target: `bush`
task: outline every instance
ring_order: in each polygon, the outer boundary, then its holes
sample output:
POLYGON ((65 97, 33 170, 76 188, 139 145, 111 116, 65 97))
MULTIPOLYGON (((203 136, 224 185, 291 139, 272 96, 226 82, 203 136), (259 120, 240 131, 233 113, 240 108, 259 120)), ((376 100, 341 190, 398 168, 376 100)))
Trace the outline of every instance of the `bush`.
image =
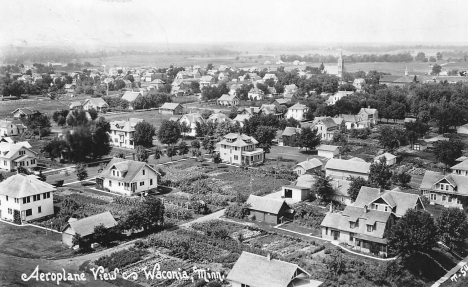
POLYGON ((128 249, 120 251, 115 252, 109 255, 103 256, 96 260, 95 263, 97 265, 106 268, 110 271, 116 268, 120 268, 119 269, 123 267, 141 260, 142 258, 147 252, 143 250, 134 248, 133 247, 128 249))
POLYGON ((229 217, 243 219, 248 215, 249 210, 248 209, 248 205, 246 204, 242 204, 237 203, 229 205, 225 210, 224 216, 229 217))

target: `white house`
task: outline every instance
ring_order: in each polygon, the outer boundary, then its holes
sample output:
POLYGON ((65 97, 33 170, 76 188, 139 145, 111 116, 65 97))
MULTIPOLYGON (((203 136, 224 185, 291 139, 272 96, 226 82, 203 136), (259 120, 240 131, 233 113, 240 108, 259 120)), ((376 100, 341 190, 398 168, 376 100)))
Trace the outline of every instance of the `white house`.
POLYGON ((223 140, 222 140, 217 144, 222 161, 227 162, 232 164, 236 164, 241 165, 244 161, 246 164, 261 163, 264 161, 264 153, 263 149, 257 147, 258 142, 252 137, 246 135, 244 134, 230 133, 225 135, 223 140))
POLYGON ((312 158, 302 162, 300 162, 293 167, 293 171, 297 174, 300 175, 309 174, 313 174, 317 171, 321 171, 323 164, 320 160, 316 158, 312 158))
POLYGON ((299 121, 302 121, 306 119, 306 114, 308 111, 308 107, 302 104, 296 103, 295 105, 291 106, 288 110, 286 114, 286 118, 293 118, 299 121))
POLYGON ((353 85, 356 89, 358 91, 362 90, 362 89, 365 84, 365 80, 362 78, 358 78, 353 81, 353 85))
POLYGON ((12 121, 6 120, 0 120, 0 136, 17 136, 23 133, 26 128, 20 121, 16 120, 12 121))
POLYGON ((13 221, 15 211, 19 212, 22 221, 35 219, 54 214, 53 199, 54 186, 37 179, 32 176, 20 174, 16 174, 8 178, 4 181, 0 183, 0 218, 13 221))
POLYGON ((232 106, 236 106, 238 105, 240 101, 238 97, 234 94, 230 95, 229 94, 225 94, 216 100, 218 105, 232 106))
POLYGON ((317 155, 321 157, 332 159, 333 158, 339 158, 340 156, 340 148, 339 146, 329 145, 321 145, 317 147, 316 148, 316 149, 318 153, 317 155))
POLYGON ((396 164, 396 160, 397 158, 396 156, 391 154, 387 152, 386 153, 379 155, 375 157, 374 156, 374 161, 377 162, 379 162, 382 157, 385 157, 387 165, 390 166, 396 164))
POLYGON ((109 105, 101 98, 92 98, 85 100, 83 104, 82 105, 84 110, 94 109, 98 111, 99 112, 106 112, 109 107, 109 105))
POLYGON ((204 118, 198 113, 191 113, 193 114, 188 114, 182 115, 179 119, 179 124, 185 123, 190 129, 191 130, 184 135, 189 136, 195 137, 196 135, 196 124, 199 123, 201 124, 205 122, 204 118))
POLYGON ((110 144, 117 147, 127 148, 134 149, 135 145, 134 144, 133 138, 135 130, 135 126, 139 123, 145 121, 142 119, 134 118, 130 118, 125 121, 114 121, 110 123, 110 137, 111 139, 110 144))
POLYGON ((318 134, 321 134, 322 140, 328 141, 333 139, 335 133, 338 131, 339 127, 333 118, 329 117, 318 117, 314 119, 313 128, 316 129, 318 134))
POLYGON ((341 99, 346 96, 348 96, 354 94, 354 92, 352 91, 338 91, 338 92, 331 96, 330 96, 328 100, 326 101, 327 105, 335 105, 337 101, 341 99))
POLYGON ((21 143, 16 143, 0 142, 0 169, 11 171, 15 169, 20 166, 29 169, 37 166, 37 153, 32 150, 21 143))
POLYGON ((145 192, 152 189, 157 188, 158 184, 157 177, 158 179, 158 173, 154 168, 143 162, 136 161, 118 158, 113 158, 104 169, 98 178, 96 178, 96 184, 98 188, 121 194, 130 196, 138 193, 145 192))
POLYGON ((129 105, 128 109, 134 110, 134 104, 137 99, 142 96, 142 93, 140 92, 126 91, 128 92, 125 92, 121 99, 124 100, 128 101, 129 105))

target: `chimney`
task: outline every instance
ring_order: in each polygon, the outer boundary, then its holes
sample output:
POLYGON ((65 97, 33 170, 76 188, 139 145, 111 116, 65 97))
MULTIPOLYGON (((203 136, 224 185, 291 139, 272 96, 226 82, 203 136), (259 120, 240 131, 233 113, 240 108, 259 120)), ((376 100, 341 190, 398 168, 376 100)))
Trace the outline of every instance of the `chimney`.
POLYGON ((364 205, 364 210, 366 214, 368 211, 368 206, 366 205, 364 205))
POLYGON ((333 211, 333 205, 334 204, 330 203, 330 207, 329 212, 332 213, 333 211))
POLYGON ((251 109, 251 114, 255 113, 254 112, 254 108, 253 107, 249 108, 251 109))
POLYGON ((271 261, 271 256, 269 252, 267 255, 267 260, 270 261, 271 261))
POLYGON ((370 106, 366 107, 369 109, 370 109, 370 106))

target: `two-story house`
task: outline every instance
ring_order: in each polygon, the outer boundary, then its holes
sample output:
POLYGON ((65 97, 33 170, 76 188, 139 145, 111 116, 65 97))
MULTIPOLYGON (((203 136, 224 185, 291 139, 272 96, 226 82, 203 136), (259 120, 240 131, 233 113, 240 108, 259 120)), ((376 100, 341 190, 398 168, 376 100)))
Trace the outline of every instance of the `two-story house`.
POLYGON ((336 123, 334 119, 330 117, 318 117, 314 119, 313 128, 317 130, 317 133, 321 135, 322 140, 327 141, 329 141, 333 139, 335 133, 339 130, 340 126, 336 123))
POLYGON ((146 163, 142 162, 118 158, 113 158, 102 171, 99 177, 96 178, 96 186, 101 189, 129 196, 157 188, 158 184, 158 172, 152 167, 146 163))
POLYGON ((216 100, 218 105, 231 106, 236 106, 239 104, 240 100, 235 94, 229 95, 230 94, 225 94, 216 100))
POLYGON ((144 121, 143 119, 133 118, 129 118, 128 120, 120 121, 114 121, 110 122, 110 144, 117 147, 134 149, 135 147, 133 138, 135 130, 135 126, 139 123, 144 121))
POLYGON ((22 143, 16 143, 0 142, 0 169, 10 171, 14 170, 18 167, 23 167, 29 169, 37 166, 37 153, 27 147, 22 143))
POLYGON ((376 188, 362 187, 356 200, 353 206, 348 206, 341 212, 328 212, 321 224, 323 238, 345 243, 352 246, 352 248, 363 252, 370 252, 387 255, 387 240, 384 233, 393 226, 397 220, 405 214, 408 209, 424 209, 424 205, 418 195, 401 192, 397 190, 381 190, 376 188))
POLYGON ((222 161, 234 164, 241 165, 243 161, 247 164, 260 163, 264 161, 264 153, 263 149, 257 147, 258 142, 252 137, 248 136, 244 134, 233 133, 229 133, 217 144, 222 161))
POLYGON ((344 114, 340 116, 342 117, 346 127, 349 130, 356 129, 360 129, 369 128, 371 127, 371 123, 367 120, 362 120, 359 114, 357 115, 344 114))
POLYGON ((26 128, 26 127, 21 121, 17 120, 9 121, 11 120, 0 120, 0 136, 4 137, 5 136, 9 137, 12 136, 17 136, 22 134, 26 128))
POLYGON ((371 164, 366 162, 351 160, 336 159, 332 158, 332 159, 328 160, 325 166, 325 171, 327 176, 331 176, 333 178, 342 179, 346 179, 350 176, 357 177, 361 177, 367 180, 370 172, 370 168, 371 164))
POLYGON ((54 214, 53 195, 54 187, 46 182, 41 181, 30 175, 17 174, 8 178, 0 183, 0 218, 10 221, 14 221, 15 212, 18 212, 22 221, 24 221, 36 219, 54 214))
POLYGON ((92 109, 94 109, 99 112, 106 112, 109 107, 109 105, 101 98, 91 98, 86 100, 85 100, 82 106, 85 111, 92 109))
POLYGON ((201 124, 205 122, 205 119, 198 113, 192 113, 190 114, 186 114, 181 116, 178 120, 179 124, 185 123, 190 129, 190 131, 185 133, 184 136, 190 136, 195 137, 196 135, 196 129, 197 123, 201 124))
POLYGON ((306 114, 308 111, 308 107, 302 104, 296 103, 296 104, 288 108, 286 115, 286 118, 293 118, 299 121, 307 120, 306 119, 306 114))
POLYGON ((200 79, 200 90, 204 87, 208 87, 212 85, 216 82, 214 77, 213 76, 205 75, 207 76, 202 76, 200 79))
POLYGON ((327 105, 335 105, 337 101, 341 99, 346 96, 348 96, 354 94, 354 92, 352 91, 339 91, 333 95, 332 95, 326 100, 327 105))
POLYGON ((358 114, 359 117, 361 121, 366 121, 370 123, 372 125, 376 125, 378 122, 378 118, 379 118, 377 109, 372 109, 369 107, 367 108, 361 108, 358 114))
POLYGON ((306 271, 295 264, 270 258, 272 257, 268 254, 266 257, 243 251, 226 278, 232 287, 258 287, 262 286, 281 287, 291 287, 295 286, 316 287, 322 285, 322 282, 310 279, 310 274, 306 271))
POLYGON ((251 100, 260 100, 264 99, 265 95, 264 92, 257 87, 253 87, 248 93, 248 98, 251 100))

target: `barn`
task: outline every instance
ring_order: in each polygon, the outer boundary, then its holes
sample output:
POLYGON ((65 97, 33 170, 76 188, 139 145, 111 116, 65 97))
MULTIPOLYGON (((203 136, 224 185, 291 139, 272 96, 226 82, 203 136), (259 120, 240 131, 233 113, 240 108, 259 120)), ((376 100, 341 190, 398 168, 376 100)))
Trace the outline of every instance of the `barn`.
POLYGON ((290 208, 284 200, 275 199, 271 198, 255 196, 256 195, 250 195, 246 203, 249 204, 249 209, 250 215, 254 216, 255 220, 272 224, 278 224, 282 222, 283 218, 285 219, 292 220, 294 211, 290 208))
POLYGON ((103 213, 97 214, 92 216, 77 220, 69 220, 68 224, 62 229, 62 243, 68 246, 73 247, 73 238, 75 234, 79 234, 83 238, 92 235, 94 232, 94 228, 102 223, 106 228, 111 228, 117 225, 117 223, 111 213, 107 211, 103 213))

